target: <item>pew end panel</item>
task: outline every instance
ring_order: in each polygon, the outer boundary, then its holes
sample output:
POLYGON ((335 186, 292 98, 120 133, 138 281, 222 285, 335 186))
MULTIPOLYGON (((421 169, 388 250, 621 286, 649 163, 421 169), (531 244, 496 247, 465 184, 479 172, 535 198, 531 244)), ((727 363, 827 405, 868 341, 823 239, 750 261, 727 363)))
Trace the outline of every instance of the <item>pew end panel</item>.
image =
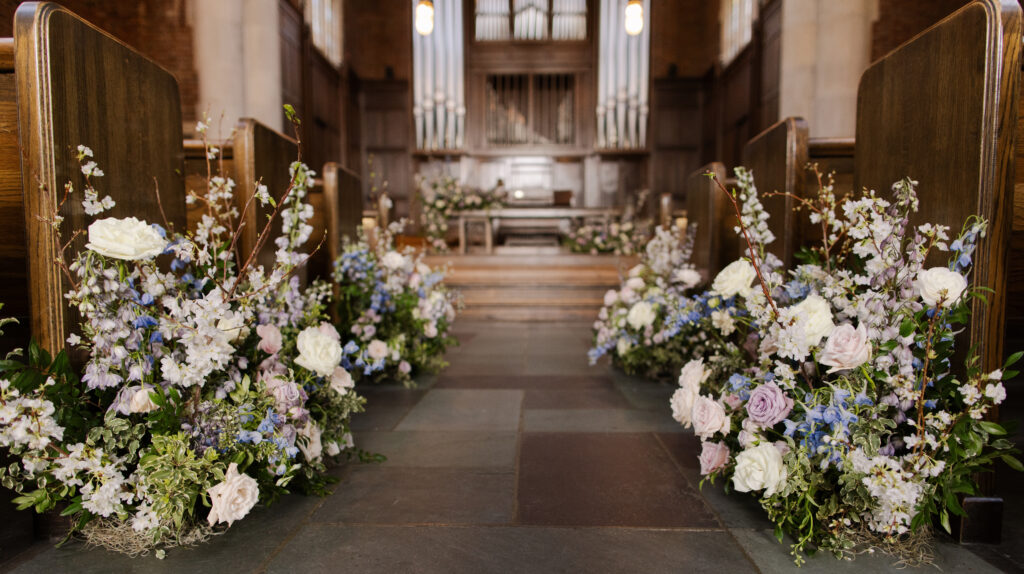
MULTIPOLYGON (((194 193, 201 197, 205 194, 208 182, 208 177, 218 176, 235 178, 233 159, 233 139, 209 143, 220 151, 217 159, 208 161, 206 154, 206 148, 202 140, 184 139, 185 189, 187 193, 194 193)), ((203 215, 207 213, 207 207, 202 201, 197 201, 187 206, 187 228, 191 231, 195 231, 203 215)))
MULTIPOLYGON (((295 140, 278 132, 251 118, 242 118, 236 128, 233 139, 233 163, 236 184, 235 197, 244 226, 238 238, 242 263, 255 251, 259 234, 267 226, 267 217, 274 213, 271 206, 260 206, 257 201, 249 201, 258 184, 266 185, 271 196, 279 201, 291 183, 289 172, 290 165, 298 158, 298 145, 295 140)), ((274 265, 276 248, 272 239, 280 234, 282 226, 279 216, 272 224, 271 234, 256 256, 258 262, 268 269, 274 265)), ((307 251, 319 243, 321 236, 314 234, 307 243, 307 251)))
POLYGON ((343 244, 346 238, 351 241, 358 240, 358 230, 361 225, 364 211, 361 180, 358 175, 336 163, 331 162, 324 165, 323 178, 324 212, 327 223, 328 238, 325 247, 332 265, 342 253, 343 244))
POLYGON ((808 145, 808 126, 802 118, 790 117, 778 122, 753 138, 745 145, 743 153, 743 165, 751 170, 763 205, 770 218, 768 222, 776 237, 775 241, 767 247, 769 251, 781 259, 786 268, 792 268, 795 254, 804 242, 802 219, 805 213, 797 213, 794 209, 799 202, 789 195, 769 196, 773 193, 790 194, 798 198, 806 198, 804 173, 809 160, 808 145))
POLYGON ((696 225, 693 248, 693 265, 709 283, 724 266, 738 258, 740 253, 740 241, 734 230, 738 223, 734 210, 729 200, 712 179, 705 174, 714 173, 724 185, 729 186, 734 182, 726 178, 726 169, 723 164, 716 162, 704 166, 691 174, 687 180, 686 211, 689 225, 696 225))
MULTIPOLYGON (((117 204, 102 217, 135 217, 183 231, 185 224, 181 106, 177 82, 171 74, 126 45, 54 3, 23 3, 14 15, 15 72, 22 168, 21 179, 24 196, 32 334, 42 347, 54 353, 62 349, 76 319, 62 297, 68 286, 54 263, 60 248, 46 224, 37 217, 51 217, 68 181, 80 195, 85 179, 74 154, 79 144, 89 146, 106 175, 94 182, 101 195, 110 194, 117 204)), ((63 238, 69 238, 74 230, 84 230, 93 219, 85 214, 79 196, 66 202, 61 210, 63 238)), ((86 239, 83 235, 70 244, 72 252, 82 249, 86 239)))
MULTIPOLYGON (((1006 0, 977 0, 952 14, 869 67, 862 77, 858 92, 855 189, 868 188, 885 193, 893 183, 908 176, 919 182, 920 210, 912 223, 933 222, 951 226, 951 235, 958 234, 967 216, 978 214, 989 222, 988 234, 979 243, 972 273, 972 284, 994 289, 987 306, 975 301, 969 335, 969 346, 978 342, 984 369, 995 369, 1002 365, 1007 262, 1012 216, 1013 167, 1021 46, 1021 11, 1017 2, 1006 0)), ((946 254, 937 254, 928 265, 945 265, 946 254)))

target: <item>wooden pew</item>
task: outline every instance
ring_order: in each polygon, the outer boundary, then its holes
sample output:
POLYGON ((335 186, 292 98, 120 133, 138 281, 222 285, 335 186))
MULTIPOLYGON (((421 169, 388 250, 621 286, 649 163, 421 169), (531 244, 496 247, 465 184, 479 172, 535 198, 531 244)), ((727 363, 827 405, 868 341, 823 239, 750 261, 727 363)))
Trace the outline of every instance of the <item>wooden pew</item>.
MULTIPOLYGON (((114 198, 116 206, 101 217, 134 216, 178 230, 185 226, 185 208, 182 177, 181 107, 177 83, 172 75, 116 39, 54 3, 23 3, 14 14, 14 39, 0 40, 0 286, 0 300, 7 304, 0 314, 17 316, 22 322, 20 329, 5 328, 9 337, 0 350, 4 354, 14 346, 24 347, 29 335, 52 354, 65 348, 66 336, 76 331, 77 315, 67 307, 63 296, 69 285, 53 263, 60 247, 41 217, 52 217, 68 181, 74 185, 77 194, 60 209, 62 238, 69 239, 75 230, 85 230, 92 219, 84 213, 81 203, 84 178, 75 155, 78 144, 89 146, 105 175, 93 181, 99 193, 114 198)), ((0 561, 28 547, 35 533, 43 537, 59 534, 54 520, 14 511, 10 492, 0 488, 0 561)), ((71 252, 81 251, 86 241, 84 234, 71 243, 71 252)))
MULTIPOLYGON (((1013 0, 978 0, 962 8, 869 67, 863 75, 858 92, 855 187, 887 191, 893 182, 907 176, 919 181, 920 210, 915 221, 948 224, 955 235, 967 217, 976 213, 989 221, 989 229, 974 260, 972 283, 994 289, 987 306, 976 303, 969 334, 970 344, 979 343, 984 369, 994 369, 1002 365, 1003 311, 1005 307, 1007 256, 1012 220, 1015 130, 1021 60, 1021 18, 1019 5, 1013 0)), ((943 253, 933 263, 942 265, 943 253)))
POLYGON ((704 174, 710 172, 715 173, 724 184, 729 185, 734 181, 727 177, 725 165, 716 162, 707 165, 693 172, 687 179, 686 210, 689 225, 696 225, 692 260, 697 270, 710 282, 721 269, 739 257, 740 251, 739 239, 733 229, 738 223, 732 203, 712 180, 704 174))
MULTIPOLYGON (((324 243, 307 263, 308 277, 330 277, 333 261, 340 255, 343 238, 356 239, 356 231, 363 217, 361 182, 359 176, 333 162, 328 162, 318 174, 307 198, 314 209, 314 215, 309 222, 314 230, 305 250, 310 251, 325 237, 324 243)), ((256 172, 265 173, 272 167, 256 167, 272 160, 277 164, 279 182, 272 184, 268 180, 263 181, 275 196, 282 194, 285 187, 274 188, 270 185, 287 186, 288 165, 296 158, 294 146, 284 155, 271 157, 271 153, 236 163, 239 135, 250 129, 255 142, 257 132, 270 132, 278 142, 291 140, 253 120, 242 121, 230 139, 213 143, 220 151, 220 158, 211 165, 212 171, 235 179, 239 202, 250 192, 240 184, 243 175, 238 168, 248 164, 250 174, 244 177, 255 182, 256 172)), ((207 160, 202 140, 185 140, 187 189, 200 192, 205 188, 207 179, 207 160)), ((198 203, 189 207, 189 228, 194 229, 202 216, 204 207, 198 203)), ((272 260, 273 248, 271 242, 267 256, 272 260)), ((262 213, 257 220, 266 221, 262 213)), ((273 137, 264 133, 268 139, 273 137)), ((282 146, 286 151, 289 146, 282 146)))
MULTIPOLYGON (((1008 291, 1019 294, 1019 287, 1007 285, 1008 255, 1013 225, 1014 156, 1016 140, 1015 123, 1020 105, 1021 51, 1021 8, 1015 0, 975 0, 869 67, 862 77, 858 93, 855 186, 883 190, 907 175, 919 182, 920 210, 912 224, 928 221, 950 225, 954 235, 968 216, 977 214, 989 221, 988 235, 979 242, 971 278, 974 285, 992 288, 987 306, 975 301, 972 320, 960 346, 961 350, 977 344, 984 371, 1003 365, 1004 317, 1008 291)), ((960 521, 959 540, 966 542, 998 541, 1002 500, 967 497, 963 505, 970 518, 960 521)), ((992 491, 991 474, 977 477, 983 491, 992 491)), ((930 264, 944 265, 945 254, 938 254, 930 264)))
POLYGON ((323 213, 326 220, 327 238, 324 248, 330 265, 341 255, 344 238, 354 241, 357 239, 357 230, 361 226, 363 213, 362 182, 358 175, 334 162, 330 162, 324 165, 322 175, 322 194, 324 206, 323 213))
POLYGON ((809 223, 806 210, 799 212, 793 211, 799 202, 791 196, 768 196, 774 192, 787 193, 800 198, 813 198, 818 194, 819 185, 814 172, 808 169, 809 164, 816 164, 823 175, 834 174, 835 180, 834 191, 840 199, 852 190, 854 139, 810 139, 808 125, 801 117, 790 117, 778 122, 750 140, 743 150, 743 165, 752 171, 762 202, 770 216, 769 224, 777 238, 768 249, 782 260, 787 270, 794 266, 794 257, 801 247, 820 242, 822 235, 821 227, 809 223))
MULTIPOLYGON (((21 183, 26 244, 22 256, 28 263, 32 334, 42 347, 53 352, 63 349, 76 320, 63 301, 67 285, 53 263, 59 248, 47 226, 36 217, 51 215, 67 182, 72 182, 80 195, 85 179, 73 154, 80 143, 92 148, 105 176, 94 181, 97 189, 113 198, 117 205, 103 216, 135 217, 181 230, 185 224, 181 107, 178 86, 172 75, 126 45, 54 3, 27 3, 19 6, 15 16, 14 66, 13 81, 17 89, 17 135, 21 148, 21 183)), ((74 230, 85 229, 92 219, 84 214, 79 196, 63 205, 63 237, 68 238, 74 230)), ((82 249, 86 239, 83 235, 73 243, 72 250, 82 249)), ((2 108, 8 113, 13 108, 8 101, 2 108)))

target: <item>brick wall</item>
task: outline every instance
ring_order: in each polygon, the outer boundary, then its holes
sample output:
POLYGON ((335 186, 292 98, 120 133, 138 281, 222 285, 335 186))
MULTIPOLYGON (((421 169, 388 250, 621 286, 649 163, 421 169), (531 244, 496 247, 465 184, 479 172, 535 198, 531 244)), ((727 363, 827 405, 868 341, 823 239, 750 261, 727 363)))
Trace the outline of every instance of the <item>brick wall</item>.
MULTIPOLYGON (((192 31, 187 0, 60 0, 60 4, 139 51, 165 68, 175 76, 180 86, 184 120, 190 122, 196 119, 196 103, 198 99, 198 78, 194 63, 192 31)), ((0 0, 0 37, 12 37, 13 15, 20 2, 13 0, 0 0)))
POLYGON ((877 60, 911 38, 966 4, 970 0, 929 0, 925 1, 907 0, 879 0, 879 9, 878 18, 873 25, 872 44, 872 61, 877 60))

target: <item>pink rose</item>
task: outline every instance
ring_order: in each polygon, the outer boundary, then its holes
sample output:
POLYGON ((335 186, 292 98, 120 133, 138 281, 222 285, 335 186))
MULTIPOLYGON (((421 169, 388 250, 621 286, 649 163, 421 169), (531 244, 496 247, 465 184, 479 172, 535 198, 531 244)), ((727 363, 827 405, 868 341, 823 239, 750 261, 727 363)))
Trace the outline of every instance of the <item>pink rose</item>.
POLYGON ((336 341, 340 341, 340 336, 335 327, 329 323, 323 322, 318 326, 318 330, 323 334, 331 338, 336 341))
POLYGON ((794 404, 793 400, 785 395, 782 389, 773 382, 768 382, 757 387, 751 392, 746 407, 750 420, 764 428, 769 428, 786 418, 792 409, 794 404))
POLYGON ((700 471, 701 475, 707 475, 720 469, 728 462, 730 454, 730 449, 723 443, 718 443, 706 441, 702 443, 702 450, 699 459, 701 468, 700 471))
POLYGON ((734 394, 730 394, 723 397, 722 401, 732 409, 738 409, 742 404, 742 399, 738 395, 734 394))
POLYGON ((267 388, 269 392, 274 399, 276 408, 281 411, 287 411, 294 407, 301 406, 304 402, 306 398, 305 393, 296 383, 285 380, 279 377, 276 377, 267 382, 267 388))
POLYGON ((853 369, 870 360, 871 356, 871 346, 866 327, 862 324, 855 328, 848 322, 834 329, 827 340, 823 349, 818 359, 819 363, 832 367, 828 372, 831 373, 842 370, 853 369))
POLYGON ((282 336, 280 330, 275 325, 269 324, 264 325, 260 325, 255 329, 260 338, 258 349, 269 354, 274 354, 281 350, 282 344, 282 336))
POLYGON ((691 418, 695 434, 705 440, 710 438, 717 433, 727 434, 730 429, 730 420, 721 404, 705 396, 699 396, 693 404, 691 418))

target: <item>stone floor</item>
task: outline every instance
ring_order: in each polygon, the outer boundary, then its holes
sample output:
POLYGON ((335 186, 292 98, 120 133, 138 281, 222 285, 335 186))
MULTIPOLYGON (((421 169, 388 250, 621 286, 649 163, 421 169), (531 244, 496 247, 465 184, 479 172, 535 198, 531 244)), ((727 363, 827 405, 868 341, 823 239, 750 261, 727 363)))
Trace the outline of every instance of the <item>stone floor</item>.
MULTIPOLYGON (((15 572, 357 572, 361 573, 562 572, 767 572, 794 571, 787 545, 778 543, 757 505, 746 496, 727 496, 717 487, 698 488, 697 439, 671 420, 667 402, 672 386, 631 379, 604 367, 587 367, 588 325, 584 323, 521 323, 461 322, 456 328, 463 345, 449 353, 450 367, 439 376, 424 378, 416 391, 385 385, 362 390, 369 400, 369 412, 353 420, 361 447, 388 456, 387 462, 373 465, 349 464, 334 470, 341 480, 328 498, 288 497, 270 509, 263 508, 203 547, 173 550, 161 561, 151 556, 134 560, 74 543, 58 549, 42 544, 8 567, 15 572)), ((966 548, 941 541, 937 547, 937 565, 943 572, 986 572, 999 571, 966 548)), ((848 563, 821 556, 810 559, 803 572, 898 571, 884 555, 866 555, 848 563)))

